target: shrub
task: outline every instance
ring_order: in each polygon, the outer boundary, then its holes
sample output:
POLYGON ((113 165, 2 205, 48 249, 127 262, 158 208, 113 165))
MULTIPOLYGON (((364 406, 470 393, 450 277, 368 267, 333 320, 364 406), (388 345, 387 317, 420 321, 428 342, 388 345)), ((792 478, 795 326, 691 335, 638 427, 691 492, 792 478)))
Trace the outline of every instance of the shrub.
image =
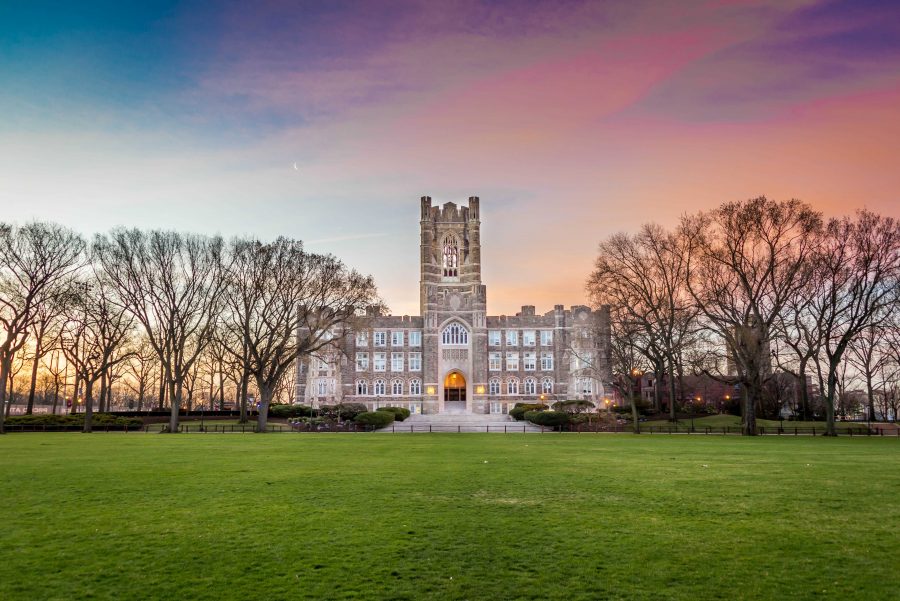
POLYGON ((312 415, 312 408, 308 406, 297 404, 276 404, 269 407, 269 417, 280 418, 287 418, 308 417, 312 415))
POLYGON ((334 406, 341 420, 351 421, 355 419, 358 415, 367 411, 366 405, 359 403, 342 403, 334 406))
POLYGON ((525 419, 525 414, 530 411, 540 411, 548 409, 547 404, 542 404, 516 403, 513 409, 509 410, 509 415, 519 422, 525 419))
POLYGON ((379 429, 387 426, 394 422, 395 418, 393 413, 389 411, 373 411, 371 412, 364 412, 357 415, 353 421, 358 425, 363 426, 367 429, 379 429))
POLYGON ((408 409, 399 407, 381 407, 376 410, 381 411, 390 412, 394 414, 395 420, 401 422, 410 416, 410 412, 408 409))
POLYGON ((525 419, 530 422, 542 426, 562 429, 562 427, 567 425, 571 422, 571 417, 569 413, 558 411, 530 411, 525 414, 525 419))
MULTIPOLYGON (((84 413, 74 414, 40 414, 9 416, 5 422, 10 425, 37 425, 60 426, 82 426, 84 422, 84 413)), ((117 416, 109 413, 94 413, 92 417, 92 425, 96 427, 112 426, 143 427, 143 421, 139 418, 117 416)))
POLYGON ((592 402, 585 400, 566 400, 553 403, 552 407, 554 411, 563 411, 572 414, 576 414, 586 412, 590 412, 594 410, 594 405, 592 402))

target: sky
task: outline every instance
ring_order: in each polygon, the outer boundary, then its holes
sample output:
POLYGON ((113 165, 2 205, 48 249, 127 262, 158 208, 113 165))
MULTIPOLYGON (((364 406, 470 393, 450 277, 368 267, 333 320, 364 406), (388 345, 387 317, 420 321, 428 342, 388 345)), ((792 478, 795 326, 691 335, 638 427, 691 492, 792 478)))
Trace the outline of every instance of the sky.
POLYGON ((0 221, 54 220, 89 235, 120 225, 268 238, 282 235, 304 240, 309 250, 332 253, 357 270, 373 275, 393 315, 418 314, 419 198, 428 194, 437 203, 481 197, 483 275, 490 314, 513 314, 525 303, 543 311, 586 302, 584 288, 600 239, 651 221, 672 227, 681 215, 760 195, 802 199, 828 215, 848 214, 861 207, 900 218, 900 2, 749 0, 582 2, 427 1, 83 2, 0 2, 0 221))

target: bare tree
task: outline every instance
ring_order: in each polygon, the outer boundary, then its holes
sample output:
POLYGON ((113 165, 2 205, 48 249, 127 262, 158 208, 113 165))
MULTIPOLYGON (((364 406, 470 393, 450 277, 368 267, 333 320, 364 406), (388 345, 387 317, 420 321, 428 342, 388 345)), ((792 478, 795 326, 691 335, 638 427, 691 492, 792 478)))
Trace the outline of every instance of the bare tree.
POLYGON ((300 241, 279 238, 268 244, 256 240, 236 239, 230 244, 231 258, 227 272, 228 285, 226 295, 229 313, 223 321, 233 340, 241 340, 241 346, 233 350, 234 358, 246 361, 243 372, 253 378, 259 393, 258 431, 265 431, 269 405, 280 382, 299 357, 317 352, 331 343, 334 330, 352 318, 360 307, 372 304, 377 299, 373 280, 348 269, 334 257, 306 253, 300 241))
POLYGON ((647 366, 646 359, 646 353, 641 350, 641 337, 644 331, 626 317, 616 312, 611 315, 611 347, 610 351, 613 376, 615 384, 629 401, 632 415, 634 434, 640 434, 640 418, 636 398, 640 394, 640 390, 635 388, 635 379, 641 377, 647 366))
POLYGON ((613 306, 630 324, 623 326, 631 330, 634 325, 642 329, 645 342, 641 347, 654 366, 660 392, 663 373, 668 372, 668 405, 671 420, 675 421, 676 401, 676 376, 684 374, 681 359, 685 346, 694 330, 697 310, 687 290, 687 258, 677 235, 654 224, 646 224, 635 237, 620 233, 601 243, 594 270, 588 281, 588 290, 594 304, 613 306))
POLYGON ((66 322, 63 332, 63 342, 62 347, 68 361, 72 364, 84 387, 84 432, 91 432, 94 400, 93 392, 96 382, 113 366, 129 357, 128 353, 119 352, 132 327, 133 318, 120 304, 114 301, 114 293, 110 284, 95 281, 89 292, 83 293, 88 288, 80 288, 79 294, 73 294, 67 305, 66 322))
MULTIPOLYGON (((30 329, 34 323, 40 307, 57 293, 60 286, 81 264, 84 245, 82 238, 73 232, 55 224, 43 223, 30 223, 20 227, 0 223, 0 330, 0 382, 6 383, 13 358, 25 343, 30 329)), ((0 408, 5 407, 7 396, 5 385, 0 387, 0 408)), ((0 435, 4 432, 4 412, 0 410, 0 435)))
POLYGON ((767 382, 771 376, 770 340, 787 302, 801 290, 821 223, 821 217, 806 204, 796 200, 777 202, 761 197, 750 201, 725 203, 714 211, 682 219, 681 231, 684 238, 688 272, 687 287, 704 319, 705 325, 724 343, 737 380, 743 389, 742 434, 756 435, 756 407, 765 392, 767 382))
POLYGON ((141 336, 135 343, 129 360, 124 363, 127 375, 125 382, 126 386, 134 393, 137 400, 136 411, 142 411, 148 394, 158 379, 158 365, 159 361, 156 353, 146 336, 141 336))
POLYGON ((117 229, 106 236, 98 236, 94 243, 104 273, 114 284, 129 311, 137 318, 159 358, 171 405, 169 432, 177 432, 179 411, 183 400, 183 387, 190 370, 209 340, 220 310, 220 294, 223 286, 222 269, 222 240, 217 237, 211 238, 174 232, 117 229))
POLYGON ((826 419, 826 435, 835 436, 835 404, 840 370, 846 353, 852 341, 867 329, 879 326, 889 318, 889 310, 900 301, 900 224, 893 219, 865 211, 859 211, 855 220, 844 218, 830 220, 814 254, 815 275, 821 283, 820 294, 813 299, 813 310, 823 357, 826 419))
POLYGON ((867 402, 867 420, 876 421, 876 378, 886 369, 890 356, 885 347, 887 343, 885 327, 872 325, 865 329, 851 341, 849 348, 849 360, 859 372, 865 382, 867 402))

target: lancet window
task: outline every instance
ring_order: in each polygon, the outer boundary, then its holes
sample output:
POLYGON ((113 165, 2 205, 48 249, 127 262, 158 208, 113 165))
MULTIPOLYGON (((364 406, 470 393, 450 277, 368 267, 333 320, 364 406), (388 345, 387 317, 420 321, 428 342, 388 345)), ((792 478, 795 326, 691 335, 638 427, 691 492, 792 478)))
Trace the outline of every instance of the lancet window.
POLYGON ((443 245, 442 257, 443 277, 458 277, 459 251, 457 239, 452 235, 448 235, 444 238, 443 245))

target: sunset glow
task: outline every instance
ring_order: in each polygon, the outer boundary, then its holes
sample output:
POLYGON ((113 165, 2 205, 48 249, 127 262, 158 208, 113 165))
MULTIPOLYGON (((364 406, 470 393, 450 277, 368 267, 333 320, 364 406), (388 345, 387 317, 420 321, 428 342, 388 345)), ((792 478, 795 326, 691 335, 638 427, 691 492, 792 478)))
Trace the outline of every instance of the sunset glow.
POLYGON ((393 314, 418 314, 418 197, 429 194, 438 203, 481 197, 488 314, 514 313, 526 301, 547 312, 555 303, 585 303, 584 285, 599 239, 650 220, 672 225, 681 214, 764 194, 774 198, 799 198, 832 215, 864 207, 900 218, 900 3, 706 1, 701 2, 529 3, 341 2, 147 2, 138 10, 116 1, 46 7, 43 1, 0 5, 0 220, 52 219, 89 234, 121 225, 304 239, 311 250, 330 252, 375 278, 393 314))

